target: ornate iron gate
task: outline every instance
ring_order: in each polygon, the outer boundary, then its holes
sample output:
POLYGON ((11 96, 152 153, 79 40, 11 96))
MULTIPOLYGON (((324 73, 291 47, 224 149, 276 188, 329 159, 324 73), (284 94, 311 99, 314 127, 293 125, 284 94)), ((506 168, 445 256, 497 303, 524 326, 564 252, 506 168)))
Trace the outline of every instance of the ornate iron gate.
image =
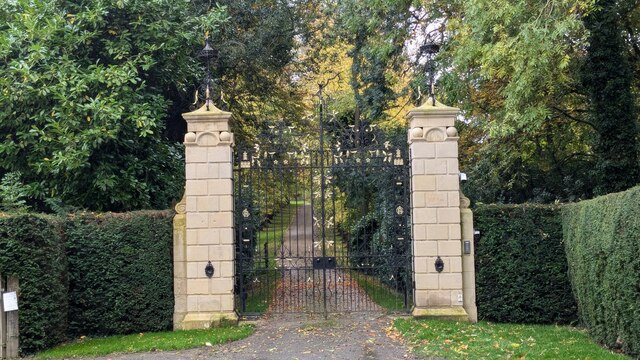
POLYGON ((236 308, 240 316, 254 316, 267 312, 292 312, 323 313, 388 310, 395 311, 408 311, 413 301, 409 205, 409 159, 406 141, 395 141, 403 145, 394 146, 392 141, 384 139, 374 124, 343 125, 333 116, 325 117, 321 105, 319 120, 319 136, 315 138, 297 133, 296 129, 288 126, 272 127, 251 146, 240 144, 235 148, 234 169, 236 248, 236 308))

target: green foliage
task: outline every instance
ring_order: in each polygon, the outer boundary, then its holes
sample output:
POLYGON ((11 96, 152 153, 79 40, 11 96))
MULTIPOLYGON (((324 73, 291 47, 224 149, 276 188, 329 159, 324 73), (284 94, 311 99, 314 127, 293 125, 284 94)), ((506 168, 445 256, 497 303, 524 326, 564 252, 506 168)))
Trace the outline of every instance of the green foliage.
MULTIPOLYGON (((346 1, 329 8, 335 11, 335 31, 350 48, 349 54, 352 60, 351 83, 357 106, 353 116, 357 118, 361 113, 376 122, 385 117, 383 112, 395 106, 404 111, 408 105, 397 100, 405 98, 409 90, 397 82, 397 76, 410 67, 414 80, 410 86, 415 95, 418 86, 425 87, 424 44, 430 40, 443 45, 435 61, 438 75, 437 94, 443 102, 460 107, 463 111, 465 125, 459 124, 462 148, 462 169, 473 179, 466 184, 466 190, 473 197, 486 202, 547 202, 573 200, 592 197, 596 185, 609 186, 595 174, 597 143, 593 140, 600 135, 589 115, 595 112, 580 82, 588 36, 583 19, 593 8, 593 0, 569 1, 496 1, 472 0, 467 1, 414 2, 406 1, 346 1)), ((628 170, 635 167, 635 130, 606 132, 603 136, 612 140, 620 150, 602 157, 608 164, 627 157, 628 170)), ((633 16, 622 14, 630 46, 638 60, 636 32, 639 23, 633 16)), ((630 2, 622 2, 619 6, 637 17, 637 11, 630 2)), ((592 73, 606 75, 606 67, 616 67, 617 61, 599 67, 592 73)), ((627 170, 602 172, 622 180, 627 170)), ((617 120, 606 108, 598 108, 599 116, 617 120)), ((624 56, 623 47, 617 50, 624 56)))
POLYGON ((165 208, 182 191, 181 152, 164 139, 164 123, 171 99, 165 92, 175 91, 176 87, 192 81, 200 67, 191 55, 191 49, 198 49, 204 30, 214 31, 225 20, 224 9, 215 7, 207 11, 198 11, 186 0, 163 2, 135 1, 111 1, 17 0, 0 4, 1 35, 0 41, 0 122, 0 173, 21 171, 30 201, 42 209, 44 199, 57 198, 71 205, 98 210, 121 210, 156 207, 165 208))
POLYGON ((76 335, 106 335, 167 330, 171 328, 174 303, 173 291, 172 238, 172 212, 136 212, 121 214, 81 215, 69 221, 66 226, 67 248, 69 267, 69 333, 76 335))
POLYGON ((293 2, 248 0, 238 1, 193 1, 101 0, 95 1, 39 0, 17 0, 0 3, 0 174, 21 170, 29 204, 40 210, 50 210, 49 198, 62 205, 100 211, 118 211, 167 207, 182 194, 184 184, 182 149, 170 141, 181 141, 186 129, 181 113, 188 111, 195 91, 203 76, 203 65, 196 56, 206 32, 218 54, 214 62, 213 75, 219 80, 215 92, 219 105, 233 111, 235 119, 234 130, 238 138, 255 134, 266 122, 263 117, 293 120, 300 118, 303 110, 300 91, 293 86, 295 48, 309 35, 305 23, 310 1, 293 2))
POLYGON ((582 74, 583 83, 590 99, 590 120, 594 125, 597 135, 593 150, 596 156, 596 174, 599 178, 596 193, 603 194, 625 190, 640 182, 640 164, 638 156, 638 121, 632 89, 632 78, 631 68, 625 53, 625 45, 619 18, 624 6, 614 0, 597 0, 595 9, 584 18, 585 27, 589 30, 589 45, 582 74))
POLYGON ((421 358, 445 358, 450 360, 465 359, 565 359, 569 360, 600 359, 625 359, 626 357, 603 349, 591 341, 585 333, 577 329, 563 326, 549 325, 496 324, 485 322, 474 324, 442 320, 426 320, 402 319, 395 320, 394 325, 421 358))
POLYGON ((587 201, 565 206, 562 213, 565 244, 573 290, 578 303, 580 319, 588 328, 591 335, 598 341, 612 348, 619 348, 633 356, 640 356, 640 257, 640 241, 640 186, 624 192, 612 194, 587 201))
POLYGON ((480 241, 475 244, 476 254, 476 267, 477 305, 480 318, 501 322, 530 323, 570 323, 576 320, 577 314, 576 305, 572 295, 567 270, 567 264, 562 237, 562 228, 560 216, 560 207, 555 205, 528 205, 480 205, 474 212, 474 227, 481 232, 480 241))
POLYGON ((0 181, 0 209, 8 211, 14 211, 26 210, 28 209, 25 198, 27 197, 27 188, 22 184, 21 179, 22 174, 19 172, 11 172, 5 174, 0 181))
POLYGON ((584 41, 584 31, 579 16, 587 3, 564 0, 551 3, 544 1, 507 0, 489 1, 476 0, 463 2, 461 6, 451 6, 455 14, 447 22, 447 31, 450 38, 443 51, 443 68, 447 69, 442 79, 448 94, 465 101, 464 108, 491 114, 491 120, 486 124, 492 135, 512 134, 519 129, 533 130, 538 129, 559 110, 565 109, 573 95, 571 87, 575 81, 572 62, 584 41))
POLYGON ((226 326, 204 329, 136 334, 103 338, 86 338, 37 354, 35 359, 65 359, 81 357, 95 357, 118 353, 150 352, 180 350, 201 347, 207 343, 215 345, 244 338, 252 334, 255 326, 245 324, 241 326, 226 326))
POLYGON ((314 0, 288 1, 266 0, 222 0, 215 2, 224 7, 229 19, 219 31, 212 34, 212 44, 220 53, 214 69, 214 76, 219 78, 220 89, 224 92, 224 101, 220 102, 222 107, 233 112, 235 121, 233 130, 237 140, 253 137, 268 126, 283 120, 289 124, 298 122, 303 116, 305 110, 302 99, 302 93, 293 80, 301 75, 299 71, 306 66, 295 59, 299 47, 307 44, 312 35, 309 31, 309 22, 316 20, 313 8, 314 0))
POLYGON ((336 30, 340 37, 345 40, 352 46, 348 54, 352 60, 350 85, 354 92, 356 105, 356 117, 360 112, 365 118, 378 121, 384 118, 384 111, 392 107, 392 101, 398 98, 393 87, 395 83, 394 75, 401 70, 405 60, 402 56, 403 47, 408 33, 408 27, 399 25, 406 23, 411 14, 409 10, 412 4, 411 0, 379 0, 367 1, 349 0, 337 2, 335 8, 331 8, 336 18, 336 30))
POLYGON ((591 1, 558 1, 551 3, 544 1, 492 1, 473 0, 457 3, 435 3, 434 7, 447 18, 443 31, 445 43, 438 59, 442 74, 439 84, 444 102, 458 106, 463 110, 464 122, 458 124, 461 137, 461 169, 470 175, 465 190, 472 199, 489 203, 502 202, 510 203, 568 201, 592 196, 596 180, 593 176, 594 159, 591 149, 594 128, 587 120, 587 99, 580 85, 581 62, 586 44, 586 31, 580 17, 590 9, 591 1))
POLYGON ((575 201, 579 199, 592 197, 596 181, 592 175, 593 169, 593 159, 587 147, 575 138, 569 138, 567 134, 573 133, 575 128, 570 122, 559 120, 542 126, 542 131, 532 134, 518 131, 517 134, 498 138, 486 138, 475 122, 455 124, 461 132, 460 168, 469 175, 469 181, 462 183, 464 193, 474 201, 486 203, 522 203, 526 202, 547 203, 558 201, 575 201))
POLYGON ((20 284, 19 302, 20 340, 20 353, 27 354, 47 348, 57 344, 66 339, 67 323, 67 264, 63 240, 63 225, 61 220, 53 217, 27 214, 11 216, 0 216, 0 276, 18 275, 20 284))

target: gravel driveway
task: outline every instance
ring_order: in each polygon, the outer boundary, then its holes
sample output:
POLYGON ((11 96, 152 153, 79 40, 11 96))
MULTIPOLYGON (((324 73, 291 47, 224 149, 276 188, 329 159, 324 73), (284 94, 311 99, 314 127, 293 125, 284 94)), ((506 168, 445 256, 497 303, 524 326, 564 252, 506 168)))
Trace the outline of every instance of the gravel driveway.
POLYGON ((180 351, 130 354, 104 357, 99 359, 125 360, 176 359, 232 359, 236 360, 261 359, 338 359, 352 360, 361 359, 369 360, 416 359, 393 331, 391 317, 378 313, 355 313, 337 315, 325 320, 321 317, 313 319, 306 315, 287 315, 261 320, 256 323, 256 332, 246 339, 226 344, 180 351))
POLYGON ((350 276, 344 270, 329 270, 325 276, 321 271, 313 270, 314 246, 311 205, 304 205, 298 210, 284 238, 282 252, 287 255, 279 266, 285 267, 284 277, 275 290, 268 317, 257 322, 255 334, 245 339, 227 344, 180 351, 144 353, 108 356, 99 359, 125 360, 156 359, 229 359, 238 360, 261 359, 317 359, 374 360, 416 359, 393 330, 392 318, 381 312, 381 308, 375 304, 350 276), (314 313, 323 308, 323 303, 332 314, 326 319, 321 315, 314 316, 303 313, 314 313), (326 278, 328 285, 324 287, 313 285, 324 281, 320 275, 326 278), (320 291, 326 288, 333 290, 325 294, 320 291), (346 312, 345 310, 357 311, 368 310, 365 312, 346 312), (328 296, 326 304, 320 301, 328 296), (291 312, 302 313, 294 316, 291 312))

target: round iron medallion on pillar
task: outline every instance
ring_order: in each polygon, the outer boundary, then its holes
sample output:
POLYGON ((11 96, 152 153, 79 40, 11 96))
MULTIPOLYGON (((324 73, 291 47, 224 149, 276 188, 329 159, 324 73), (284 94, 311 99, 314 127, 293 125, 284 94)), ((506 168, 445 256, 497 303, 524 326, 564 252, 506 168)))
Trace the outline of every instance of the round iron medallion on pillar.
POLYGON ((212 263, 210 262, 212 261, 208 261, 208 263, 205 268, 205 273, 208 278, 212 278, 212 277, 214 274, 214 268, 212 263))
POLYGON ((438 256, 435 262, 435 268, 438 273, 441 273, 444 269, 444 261, 440 258, 442 257, 438 256))

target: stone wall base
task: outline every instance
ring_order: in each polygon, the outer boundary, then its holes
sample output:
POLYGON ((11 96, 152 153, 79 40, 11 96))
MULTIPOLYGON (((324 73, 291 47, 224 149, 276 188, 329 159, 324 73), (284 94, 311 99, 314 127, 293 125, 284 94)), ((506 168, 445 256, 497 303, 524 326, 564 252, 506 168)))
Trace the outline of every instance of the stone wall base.
MULTIPOLYGON (((212 312, 204 313, 201 312, 197 313, 188 313, 179 321, 174 321, 174 330, 208 329, 214 327, 220 326, 224 322, 237 322, 238 318, 236 312, 212 312)), ((175 314, 177 318, 180 315, 175 314)))
POLYGON ((415 307, 412 312, 412 316, 415 318, 424 319, 443 319, 461 321, 470 321, 469 317, 467 313, 463 307, 430 308, 419 308, 415 307))

